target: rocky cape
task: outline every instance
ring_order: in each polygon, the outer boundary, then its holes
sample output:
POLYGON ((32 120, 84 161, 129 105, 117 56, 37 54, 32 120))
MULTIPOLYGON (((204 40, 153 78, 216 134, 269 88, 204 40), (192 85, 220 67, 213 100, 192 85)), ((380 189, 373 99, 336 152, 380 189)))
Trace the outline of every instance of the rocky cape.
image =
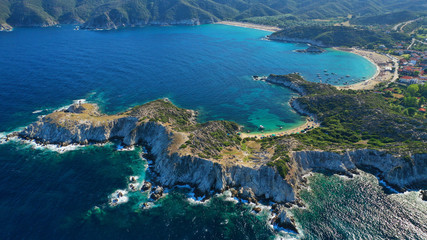
MULTIPOLYGON (((154 156, 154 171, 158 173, 160 183, 166 186, 172 186, 176 184, 190 184, 207 193, 211 190, 220 192, 229 188, 250 188, 257 197, 268 199, 281 203, 295 201, 295 190, 301 181, 303 175, 313 172, 330 171, 350 175, 359 168, 364 169, 368 167, 374 168, 379 171, 382 178, 389 183, 402 188, 427 180, 427 154, 416 154, 408 161, 383 151, 366 149, 346 151, 342 154, 323 151, 293 151, 291 157, 291 167, 295 175, 290 178, 283 179, 272 166, 262 165, 258 167, 252 167, 245 164, 229 163, 184 153, 175 147, 178 135, 183 134, 174 130, 167 124, 151 121, 140 121, 141 117, 129 116, 115 117, 99 121, 84 119, 73 120, 69 119, 63 122, 55 122, 48 115, 15 134, 24 139, 34 139, 40 143, 65 145, 76 143, 80 144, 97 143, 102 143, 112 139, 122 139, 123 143, 129 146, 140 144, 146 145, 150 150, 150 154, 154 156)), ((94 105, 86 104, 82 106, 73 105, 66 110, 62 110, 59 112, 72 115, 86 114, 77 110, 94 105)), ((304 110, 299 108, 299 112, 309 114, 304 110)))
MULTIPOLYGON (((74 104, 66 109, 59 110, 42 117, 36 122, 29 125, 22 131, 10 134, 7 138, 17 136, 22 139, 33 140, 41 144, 57 144, 61 145, 76 144, 102 143, 114 139, 119 139, 127 146, 139 144, 146 146, 153 159, 153 171, 158 174, 157 181, 164 186, 172 186, 178 184, 189 184, 204 193, 219 192, 229 189, 234 189, 241 193, 236 195, 256 203, 260 198, 280 203, 298 203, 298 190, 305 185, 305 175, 314 172, 331 172, 351 176, 360 169, 376 173, 388 183, 401 189, 427 182, 427 153, 413 154, 410 158, 394 155, 385 151, 369 149, 352 149, 341 151, 341 153, 317 150, 290 150, 287 154, 289 158, 287 165, 289 170, 285 177, 281 174, 276 166, 267 163, 276 161, 271 154, 262 153, 265 160, 261 164, 239 159, 247 153, 241 147, 238 135, 239 129, 238 125, 225 121, 216 121, 200 124, 196 122, 196 111, 178 108, 165 98, 135 107, 126 112, 114 115, 105 115, 99 112, 96 104, 74 104), (231 158, 221 158, 225 141, 228 148, 244 154, 231 158), (218 133, 224 133, 218 138, 218 133)), ((313 84, 293 75, 280 76, 271 75, 267 78, 268 82, 288 87, 303 95, 309 95, 316 91, 329 92, 339 91, 324 85, 312 89, 313 84)), ((307 105, 298 98, 292 101, 292 105, 299 113, 318 117, 307 109, 307 105)), ((284 217, 284 211, 280 211, 280 224, 287 227, 292 220, 284 217)))
POLYGON ((296 38, 288 37, 276 34, 272 34, 267 36, 267 39, 274 41, 279 41, 293 43, 303 43, 310 44, 310 45, 322 48, 329 47, 331 47, 325 44, 321 41, 317 41, 312 39, 300 38, 296 38))

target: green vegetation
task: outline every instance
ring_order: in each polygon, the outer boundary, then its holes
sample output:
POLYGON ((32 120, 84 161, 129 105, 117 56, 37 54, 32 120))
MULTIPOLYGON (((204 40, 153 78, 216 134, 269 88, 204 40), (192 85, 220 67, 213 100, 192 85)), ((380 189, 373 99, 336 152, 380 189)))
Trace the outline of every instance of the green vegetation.
POLYGON ((427 119, 427 114, 419 109, 426 107, 427 99, 427 86, 419 84, 413 84, 408 86, 397 84, 392 85, 381 89, 384 94, 386 100, 389 104, 392 109, 396 112, 402 114, 406 116, 415 117, 419 119, 427 119))
POLYGON ((408 24, 403 27, 402 26, 402 30, 406 33, 410 34, 414 31, 420 28, 422 28, 421 32, 424 33, 424 31, 423 29, 425 29, 427 25, 427 18, 426 16, 427 14, 424 14, 424 18, 422 18, 418 20, 408 24))
POLYGON ((405 10, 406 11, 401 11, 384 14, 373 16, 367 16, 356 18, 351 19, 350 23, 356 25, 392 25, 407 21, 414 20, 418 18, 424 14, 420 12, 416 12, 405 10))
POLYGON ((380 44, 384 44, 386 46, 390 46, 394 45, 396 41, 405 41, 410 40, 410 37, 404 34, 395 32, 388 34, 382 32, 359 28, 339 26, 311 26, 307 27, 297 27, 288 29, 271 34, 272 39, 288 38, 301 39, 308 39, 317 41, 327 46, 342 46, 353 47, 351 46, 367 47, 380 44))
POLYGON ((427 9, 421 0, 390 0, 386 2, 379 0, 324 0, 320 1, 310 0, 273 0, 267 1, 257 0, 148 0, 33 0, 0 0, 0 23, 8 23, 14 26, 29 26, 52 25, 58 23, 77 23, 86 22, 85 26, 92 27, 115 27, 141 25, 152 22, 171 22, 178 20, 198 19, 202 22, 209 22, 221 20, 228 20, 247 21, 284 26, 296 25, 300 26, 305 23, 313 24, 315 19, 336 19, 329 22, 331 23, 342 18, 346 18, 349 14, 355 16, 371 16, 383 14, 390 11, 412 9, 419 11, 427 9))
POLYGON ((199 156, 206 158, 214 158, 218 159, 221 158, 220 152, 225 148, 240 147, 242 140, 237 134, 239 127, 236 123, 228 121, 212 121, 207 123, 197 124, 194 126, 194 130, 191 133, 190 140, 186 144, 193 148, 191 149, 197 150, 199 156))
POLYGON ((170 123, 176 130, 181 131, 190 127, 195 124, 195 119, 194 112, 189 110, 183 109, 176 106, 173 103, 166 99, 159 99, 133 108, 124 114, 138 118, 140 122, 148 120, 153 122, 170 123))
POLYGON ((338 90, 331 85, 308 82, 296 73, 288 75, 270 75, 269 79, 279 82, 290 82, 304 90, 304 96, 296 99, 300 107, 315 115, 321 123, 321 127, 316 128, 304 134, 294 134, 290 136, 267 138, 259 140, 263 149, 274 149, 272 160, 279 159, 290 151, 313 150, 341 151, 345 149, 358 149, 365 148, 386 150, 393 153, 410 152, 427 152, 427 145, 424 139, 427 139, 427 129, 426 114, 417 109, 426 105, 427 86, 421 85, 412 85, 407 87, 396 84, 388 87, 383 87, 373 91, 338 90), (298 140, 299 144, 288 142, 292 139, 298 140))
MULTIPOLYGON (((305 146, 329 150, 351 148, 349 149, 359 148, 386 149, 390 151, 401 151, 415 148, 422 151, 426 151, 427 144, 425 142, 427 135, 427 125, 425 120, 425 115, 419 112, 412 114, 410 110, 402 111, 396 111, 395 105, 391 104, 389 99, 385 95, 376 93, 372 91, 353 91, 344 91, 331 95, 324 95, 316 94, 303 97, 296 100, 310 112, 316 115, 322 123, 321 127, 315 129, 305 134, 296 134, 292 136, 300 140, 305 146)), ((423 86, 421 91, 419 86, 410 87, 406 90, 407 98, 412 98, 410 92, 419 97, 425 93, 423 86)), ((423 100, 421 96, 416 103, 419 106, 423 100)), ((404 97, 400 103, 405 104, 404 97)))
POLYGON ((267 165, 273 167, 275 167, 282 178, 285 178, 289 170, 289 168, 287 164, 290 160, 289 156, 285 155, 279 159, 268 163, 267 165))
POLYGON ((320 84, 308 81, 305 80, 301 75, 294 73, 286 75, 278 75, 272 74, 267 78, 272 79, 281 82, 281 81, 286 82, 290 82, 301 87, 307 95, 312 94, 334 94, 339 92, 336 88, 330 85, 324 84, 320 84))

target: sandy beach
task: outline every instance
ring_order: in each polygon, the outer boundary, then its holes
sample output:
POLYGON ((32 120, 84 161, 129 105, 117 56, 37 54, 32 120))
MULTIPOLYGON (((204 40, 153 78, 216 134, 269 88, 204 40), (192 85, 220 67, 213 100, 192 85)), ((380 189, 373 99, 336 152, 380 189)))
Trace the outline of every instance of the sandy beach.
MULTIPOLYGON (((344 48, 334 47, 335 50, 349 52, 363 57, 376 66, 376 73, 370 78, 364 81, 346 86, 337 86, 338 89, 345 90, 351 89, 354 90, 372 90, 378 83, 395 81, 398 77, 397 71, 398 67, 398 62, 390 57, 388 56, 371 51, 354 48, 344 48), (393 67, 396 68, 394 72, 390 71, 393 67)), ((258 138, 265 137, 271 137, 272 135, 279 136, 287 135, 299 133, 303 130, 309 127, 318 127, 321 125, 316 121, 310 121, 309 116, 304 124, 294 128, 263 133, 241 133, 241 138, 247 138, 254 137, 258 138)), ((215 24, 220 24, 233 26, 249 28, 273 32, 283 30, 278 27, 231 21, 220 21, 215 24)))
POLYGON ((371 51, 358 49, 354 48, 340 48, 334 47, 335 50, 343 51, 353 53, 362 56, 376 66, 377 69, 375 74, 370 78, 364 81, 346 86, 337 86, 338 89, 367 90, 375 89, 374 88, 378 83, 384 82, 393 81, 397 79, 397 75, 398 63, 388 56, 371 51), (386 69, 391 69, 395 66, 395 72, 386 69))
POLYGON ((241 133, 241 138, 249 138, 253 137, 257 138, 268 137, 272 137, 273 133, 276 136, 282 136, 287 135, 300 133, 303 130, 310 127, 316 128, 320 126, 320 123, 315 120, 310 120, 312 119, 311 117, 307 117, 306 121, 304 124, 294 128, 290 129, 285 129, 271 132, 261 133, 241 133))
POLYGON ((230 21, 222 21, 215 23, 218 24, 227 25, 241 27, 255 29, 272 32, 274 32, 282 30, 281 28, 272 26, 261 25, 257 24, 240 22, 230 21))

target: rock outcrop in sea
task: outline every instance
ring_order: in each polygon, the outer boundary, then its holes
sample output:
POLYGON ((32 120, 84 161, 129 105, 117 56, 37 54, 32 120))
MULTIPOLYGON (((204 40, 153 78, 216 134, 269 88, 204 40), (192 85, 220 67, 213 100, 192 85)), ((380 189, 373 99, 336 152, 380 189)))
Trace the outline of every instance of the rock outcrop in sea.
POLYGON ((8 25, 10 24, 4 23, 0 23, 0 31, 11 31, 13 30, 12 26, 8 25))
MULTIPOLYGON (((154 162, 152 167, 157 176, 157 182, 163 186, 172 186, 178 184, 188 184, 205 193, 212 191, 221 192, 230 188, 236 189, 236 195, 251 202, 256 202, 261 199, 267 199, 279 203, 298 202, 298 191, 304 184, 304 175, 314 172, 332 172, 351 176, 358 169, 374 170, 386 182, 403 189, 409 186, 427 181, 427 153, 416 153, 408 157, 397 156, 382 150, 364 149, 354 149, 344 150, 339 153, 319 150, 291 150, 287 156, 287 172, 285 176, 275 166, 266 163, 277 161, 277 157, 265 151, 257 154, 262 156, 263 162, 242 161, 239 157, 225 158, 224 149, 240 153, 244 156, 249 154, 241 148, 241 140, 238 135, 239 127, 234 123, 223 121, 217 121, 200 124, 196 123, 196 112, 176 107, 167 98, 135 107, 126 112, 114 115, 103 115, 94 104, 75 104, 64 110, 59 110, 43 117, 23 130, 14 134, 23 139, 34 140, 42 144, 57 144, 61 145, 76 144, 102 143, 114 139, 121 139, 124 144, 129 146, 141 144, 147 147, 154 162)), ((266 81, 288 87, 303 95, 312 94, 317 91, 337 93, 333 86, 321 85, 312 89, 314 83, 307 83, 298 78, 286 78, 270 74, 266 81)), ((295 109, 302 114, 312 114, 305 104, 301 104, 297 98, 292 104, 295 109)), ((283 226, 288 226, 292 222, 282 214, 283 209, 276 214, 283 226)), ((159 187, 155 187, 153 198, 160 198, 163 190, 159 187)), ((143 185, 143 192, 152 187, 143 185)), ((283 143, 292 145, 292 141, 283 143)))

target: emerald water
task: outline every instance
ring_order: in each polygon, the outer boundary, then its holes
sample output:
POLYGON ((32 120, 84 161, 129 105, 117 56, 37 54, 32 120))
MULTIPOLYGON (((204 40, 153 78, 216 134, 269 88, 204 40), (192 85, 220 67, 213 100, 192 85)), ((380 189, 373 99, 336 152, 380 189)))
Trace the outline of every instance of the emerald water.
MULTIPOLYGON (((293 51, 306 46, 261 40, 268 32, 220 25, 207 25, 192 27, 151 27, 108 32, 74 31, 72 26, 40 29, 17 29, 10 33, 0 33, 0 132, 9 132, 37 120, 38 116, 48 113, 77 99, 84 99, 99 104, 104 112, 113 113, 154 99, 168 97, 178 106, 199 110, 201 121, 223 119, 236 121, 254 132, 261 123, 269 131, 291 127, 303 123, 303 118, 292 111, 287 102, 295 93, 287 89, 252 80, 251 75, 284 74, 298 71, 310 81, 318 80, 317 73, 324 74, 325 69, 336 74, 336 85, 339 77, 351 75, 346 81, 355 82, 374 74, 375 66, 359 56, 332 50, 320 55, 301 54, 293 51)), ((96 238, 117 239, 125 238, 164 239, 273 239, 277 237, 317 239, 322 236, 343 237, 360 236, 364 231, 375 239, 387 238, 400 232, 412 239, 425 238, 425 204, 414 197, 416 192, 387 196, 370 174, 350 181, 334 176, 321 176, 313 180, 313 191, 303 196, 308 208, 293 212, 303 235, 274 231, 267 222, 268 209, 257 215, 253 214, 248 206, 236 202, 224 195, 219 195, 202 204, 191 199, 191 190, 184 188, 170 189, 167 196, 149 209, 143 211, 140 207, 148 198, 140 192, 127 193, 128 201, 112 208, 108 203, 110 195, 119 189, 127 190, 130 176, 138 176, 140 181, 150 177, 146 159, 140 157, 141 149, 121 152, 115 151, 115 143, 99 146, 91 146, 62 153, 14 141, 0 145, 0 215, 2 227, 0 239, 91 239, 96 238), (374 225, 362 218, 364 214, 377 214, 378 218, 374 225), (358 200, 368 203, 362 208, 356 204, 348 204, 358 200), (395 211, 380 211, 390 207, 404 211, 403 215, 395 211), (397 219, 385 228, 387 219, 397 219), (405 217, 411 224, 402 224, 405 217), (342 191, 356 194, 341 195, 342 191)))

